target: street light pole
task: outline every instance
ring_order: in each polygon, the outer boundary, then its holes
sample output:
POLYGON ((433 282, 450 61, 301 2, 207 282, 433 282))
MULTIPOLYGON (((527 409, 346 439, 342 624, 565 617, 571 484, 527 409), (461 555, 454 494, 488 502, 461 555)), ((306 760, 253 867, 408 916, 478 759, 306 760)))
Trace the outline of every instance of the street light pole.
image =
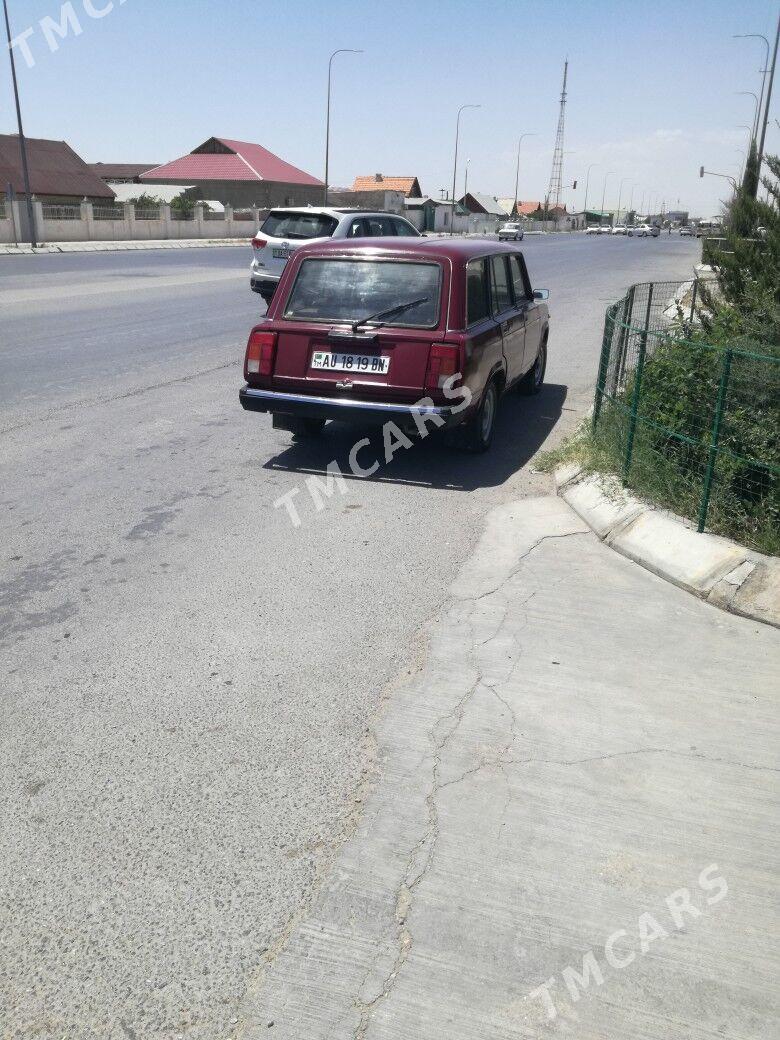
POLYGON ((614 171, 610 171, 605 174, 604 178, 603 187, 601 208, 600 227, 603 219, 605 200, 606 185, 608 177, 614 175, 614 171))
MULTIPOLYGON (((759 114, 763 101, 766 82, 766 77, 769 65, 769 59, 770 47, 769 42, 766 37, 761 34, 749 33, 751 34, 736 34, 733 38, 755 38, 763 40, 766 50, 762 80, 762 84, 758 109, 759 114)), ((752 138, 757 138, 758 134, 758 114, 752 132, 752 138)))
POLYGON ((618 224, 620 221, 620 207, 622 195, 623 184, 630 178, 625 177, 620 181, 617 214, 617 218, 618 224))
POLYGON ((528 136, 537 136, 536 132, 527 132, 520 135, 518 141, 515 184, 514 201, 513 211, 516 216, 517 214, 517 206, 518 199, 519 177, 520 151, 522 140, 528 136))
POLYGON ((33 204, 31 194, 26 144, 23 127, 11 33, 7 3, 7 0, 3 0, 5 24, 6 28, 16 110, 23 179, 30 234, 30 241, 33 248, 37 247, 37 237, 33 204))
POLYGON ((751 96, 754 100, 755 105, 754 110, 754 117, 753 124, 757 125, 758 120, 759 116, 759 101, 758 97, 754 92, 750 91, 738 91, 734 94, 741 95, 747 95, 751 96))
POLYGON ((584 201, 584 205, 585 221, 587 226, 587 207, 589 184, 589 178, 591 169, 600 165, 597 163, 593 163, 588 166, 586 174, 585 197, 584 201))
POLYGON ((363 53, 363 50, 348 49, 342 48, 334 51, 330 56, 328 66, 327 95, 326 120, 325 165, 324 186, 324 203, 327 207, 328 201, 329 177, 329 146, 330 124, 331 90, 332 63, 335 56, 341 53, 363 53))
MULTIPOLYGON (((765 140, 773 85, 777 59, 778 47, 780 40, 780 16, 779 14, 772 62, 766 94, 763 123, 760 141, 758 148, 757 168, 758 180, 760 183, 760 174, 764 151, 765 140)), ((757 195, 758 186, 756 186, 756 193, 757 195)))
POLYGON ((467 108, 478 108, 482 106, 478 104, 464 104, 459 109, 457 115, 453 173, 452 190, 452 210, 450 224, 450 235, 452 236, 454 232, 454 221, 456 201, 455 197, 456 191, 457 161, 458 155, 459 129, 460 117, 463 110, 467 108))

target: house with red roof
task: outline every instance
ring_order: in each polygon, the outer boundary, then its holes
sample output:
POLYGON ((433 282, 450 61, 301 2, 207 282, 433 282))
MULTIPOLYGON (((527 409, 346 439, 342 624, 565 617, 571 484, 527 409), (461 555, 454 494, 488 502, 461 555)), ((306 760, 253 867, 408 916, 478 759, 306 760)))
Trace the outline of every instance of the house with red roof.
POLYGON ((278 206, 296 206, 323 203, 324 182, 294 166, 260 145, 224 138, 212 137, 188 154, 145 172, 139 178, 140 183, 170 184, 194 187, 195 197, 215 200, 236 207, 257 207, 263 209, 278 206))

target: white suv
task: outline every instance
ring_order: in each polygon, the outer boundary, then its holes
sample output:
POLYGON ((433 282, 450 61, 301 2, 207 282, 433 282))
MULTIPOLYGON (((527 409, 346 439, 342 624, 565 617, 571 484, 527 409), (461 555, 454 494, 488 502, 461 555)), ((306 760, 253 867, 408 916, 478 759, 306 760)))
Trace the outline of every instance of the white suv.
POLYGON ((302 243, 310 244, 330 238, 405 237, 421 237, 419 232, 410 222, 399 216, 385 212, 376 212, 351 209, 320 207, 272 209, 251 241, 254 255, 250 268, 250 289, 259 293, 269 303, 288 259, 295 249, 302 243))

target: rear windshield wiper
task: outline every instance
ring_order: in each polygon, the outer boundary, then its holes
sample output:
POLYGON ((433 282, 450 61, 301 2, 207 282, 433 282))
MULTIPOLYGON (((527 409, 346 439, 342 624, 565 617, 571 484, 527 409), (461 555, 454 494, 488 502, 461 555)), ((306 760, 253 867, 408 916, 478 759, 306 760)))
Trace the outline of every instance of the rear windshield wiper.
POLYGON ((429 297, 425 296, 380 312, 356 321, 351 324, 353 333, 357 333, 359 327, 381 319, 397 316, 414 307, 423 303, 428 302, 429 297))

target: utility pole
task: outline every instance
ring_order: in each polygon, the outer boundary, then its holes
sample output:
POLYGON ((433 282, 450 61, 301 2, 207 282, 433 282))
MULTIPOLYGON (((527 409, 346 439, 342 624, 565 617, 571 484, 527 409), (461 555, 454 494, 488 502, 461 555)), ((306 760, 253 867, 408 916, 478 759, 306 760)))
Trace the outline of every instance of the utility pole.
POLYGON ((363 53, 363 50, 347 49, 337 49, 330 56, 328 66, 327 93, 326 120, 325 165, 324 205, 328 205, 329 173, 329 148, 330 126, 331 90, 332 66, 333 59, 340 53, 363 53))
POLYGON ((758 185, 760 182, 760 175, 763 158, 766 133, 772 92, 777 60, 778 44, 780 41, 780 16, 779 14, 771 68, 766 93, 764 115, 759 146, 758 145, 757 168, 757 176, 756 193, 753 198, 757 197, 758 185))
POLYGON ((456 129, 452 187, 452 210, 450 224, 450 236, 454 235, 454 221, 456 205, 456 183, 460 117, 463 110, 467 108, 477 108, 482 107, 478 104, 464 104, 458 110, 456 122, 456 129))
POLYGON ((23 127, 19 95, 8 10, 7 0, 3 0, 5 20, 16 110, 17 118, 23 180, 28 218, 31 245, 34 249, 37 245, 37 237, 33 204, 31 194, 26 144, 23 127))
POLYGON ((517 154, 516 173, 513 211, 514 215, 517 215, 518 192, 519 184, 520 151, 522 140, 528 136, 537 136, 536 132, 527 132, 520 135, 518 142, 517 154))
POLYGON ((562 185, 564 130, 565 107, 567 95, 566 91, 568 62, 566 58, 564 67, 563 82, 560 100, 559 117, 552 163, 551 177, 546 198, 547 205, 551 200, 553 208, 560 204, 562 185))
POLYGON ((589 184, 589 178, 591 169, 600 165, 597 163, 593 163, 588 166, 586 174, 585 196, 583 209, 585 214, 585 221, 587 225, 587 208, 589 184))

